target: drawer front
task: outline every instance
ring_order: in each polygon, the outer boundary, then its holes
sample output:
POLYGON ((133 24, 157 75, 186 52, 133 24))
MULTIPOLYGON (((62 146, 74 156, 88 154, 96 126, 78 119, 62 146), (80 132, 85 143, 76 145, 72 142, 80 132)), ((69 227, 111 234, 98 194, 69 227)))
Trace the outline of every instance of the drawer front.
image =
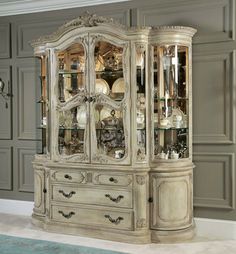
POLYGON ((133 212, 115 211, 95 209, 81 208, 68 207, 58 206, 52 206, 52 210, 51 218, 55 221, 69 223, 85 225, 90 225, 111 228, 118 229, 133 230, 133 212))
POLYGON ((52 190, 52 200, 61 202, 70 202, 87 204, 100 205, 104 205, 117 207, 132 208, 132 192, 127 190, 112 190, 84 188, 80 188, 71 186, 63 186, 53 185, 52 190))
POLYGON ((84 171, 77 171, 79 172, 71 171, 62 171, 52 170, 51 173, 51 180, 54 181, 62 182, 81 183, 86 183, 86 172, 84 171))
POLYGON ((132 175, 124 175, 114 174, 98 173, 94 173, 93 178, 93 182, 94 184, 103 185, 120 186, 129 187, 127 186, 132 187, 132 175))

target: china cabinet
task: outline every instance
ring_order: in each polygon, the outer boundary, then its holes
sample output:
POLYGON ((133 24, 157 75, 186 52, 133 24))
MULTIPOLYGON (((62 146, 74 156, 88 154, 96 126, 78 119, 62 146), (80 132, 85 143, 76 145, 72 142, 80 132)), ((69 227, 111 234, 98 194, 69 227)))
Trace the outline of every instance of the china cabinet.
POLYGON ((42 147, 33 162, 35 173, 35 202, 32 221, 46 230, 135 243, 160 242, 189 239, 194 235, 194 227, 192 211, 192 129, 191 50, 192 37, 197 30, 187 27, 136 27, 126 28, 110 19, 86 13, 82 16, 65 24, 51 35, 40 38, 32 43, 35 54, 41 60, 41 97, 38 102, 41 112, 41 124, 38 129, 42 135, 42 147))

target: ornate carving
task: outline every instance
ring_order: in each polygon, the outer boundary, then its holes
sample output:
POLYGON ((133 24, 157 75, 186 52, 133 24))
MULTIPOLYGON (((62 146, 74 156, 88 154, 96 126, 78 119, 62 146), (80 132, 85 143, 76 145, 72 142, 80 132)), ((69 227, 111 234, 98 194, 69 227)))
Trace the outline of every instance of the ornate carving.
POLYGON ((94 175, 90 172, 88 172, 86 176, 86 179, 88 183, 92 183, 92 175, 94 175))
POLYGON ((136 227, 139 228, 143 228, 147 226, 147 224, 146 219, 142 218, 141 218, 137 220, 136 223, 136 227))
POLYGON ((144 175, 136 175, 136 180, 137 184, 142 185, 144 185, 146 181, 146 176, 144 175))
POLYGON ((143 147, 138 147, 137 150, 137 158, 136 156, 137 160, 138 161, 144 161, 146 158, 145 148, 143 147))
POLYGON ((58 28, 58 30, 50 35, 40 37, 37 39, 32 41, 30 45, 34 46, 50 41, 60 38, 60 36, 69 31, 75 28, 86 27, 90 27, 97 26, 100 24, 112 24, 116 26, 117 27, 124 28, 124 26, 123 25, 118 23, 111 18, 104 17, 100 16, 98 16, 95 14, 91 14, 87 12, 84 13, 84 14, 75 19, 71 21, 66 23, 58 28))
POLYGON ((99 154, 95 154, 92 159, 93 161, 106 164, 108 163, 108 159, 104 158, 104 156, 99 154))
POLYGON ((60 111, 64 110, 62 111, 70 110, 75 107, 80 105, 84 102, 85 102, 86 95, 84 94, 78 93, 80 94, 77 94, 65 102, 63 103, 59 102, 57 106, 57 109, 60 111))
POLYGON ((143 54, 146 50, 146 45, 141 43, 136 43, 136 52, 140 54, 143 54))

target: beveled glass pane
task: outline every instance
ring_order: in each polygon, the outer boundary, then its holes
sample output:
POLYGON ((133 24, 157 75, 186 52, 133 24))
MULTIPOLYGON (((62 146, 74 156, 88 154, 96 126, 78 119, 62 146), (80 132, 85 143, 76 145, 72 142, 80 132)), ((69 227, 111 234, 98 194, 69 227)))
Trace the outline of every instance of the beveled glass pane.
POLYGON ((86 88, 85 83, 85 68, 86 63, 85 59, 86 59, 85 53, 83 45, 79 43, 76 43, 71 46, 65 50, 60 52, 57 54, 58 60, 58 99, 62 102, 68 101, 72 97, 81 92, 84 92, 86 88))
POLYGON ((136 110, 136 117, 137 137, 137 158, 140 162, 141 161, 145 159, 146 151, 146 81, 145 77, 146 71, 146 52, 137 47, 136 52, 136 74, 137 96, 136 101, 137 99, 136 110))
POLYGON ((188 119, 189 115, 188 86, 188 63, 187 59, 188 53, 188 48, 186 47, 175 45, 165 45, 158 47, 154 47, 154 57, 153 55, 154 63, 158 68, 154 68, 153 76, 154 92, 154 154, 161 159, 174 159, 185 158, 189 156, 188 151, 188 119))
POLYGON ((103 94, 111 98, 111 99, 119 101, 123 99, 125 94, 125 83, 123 71, 123 48, 104 41, 98 41, 95 45, 94 53, 95 69, 96 76, 95 83, 95 90, 94 88, 96 94, 103 94))
POLYGON ((110 157, 114 159, 122 159, 125 155, 125 140, 123 120, 123 115, 122 110, 115 110, 110 107, 96 104, 95 107, 95 125, 96 129, 97 147, 99 153, 110 157))
POLYGON ((82 105, 77 107, 72 108, 71 110, 65 111, 60 111, 59 114, 59 132, 58 143, 59 153, 62 155, 70 155, 84 153, 85 130, 87 125, 87 110, 86 103, 82 105))

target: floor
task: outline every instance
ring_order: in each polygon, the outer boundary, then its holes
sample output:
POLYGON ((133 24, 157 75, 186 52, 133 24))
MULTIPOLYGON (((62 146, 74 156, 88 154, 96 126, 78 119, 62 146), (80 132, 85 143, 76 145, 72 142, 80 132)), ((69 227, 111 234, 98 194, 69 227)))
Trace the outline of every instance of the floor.
POLYGON ((29 238, 53 241, 77 245, 81 245, 91 247, 114 250, 122 252, 140 254, 209 254, 236 254, 236 240, 218 239, 205 238, 198 236, 190 242, 174 244, 151 244, 139 245, 120 243, 109 241, 95 239, 75 236, 51 233, 43 231, 37 228, 33 225, 31 223, 30 217, 18 215, 0 214, 0 234, 4 234, 29 238))

